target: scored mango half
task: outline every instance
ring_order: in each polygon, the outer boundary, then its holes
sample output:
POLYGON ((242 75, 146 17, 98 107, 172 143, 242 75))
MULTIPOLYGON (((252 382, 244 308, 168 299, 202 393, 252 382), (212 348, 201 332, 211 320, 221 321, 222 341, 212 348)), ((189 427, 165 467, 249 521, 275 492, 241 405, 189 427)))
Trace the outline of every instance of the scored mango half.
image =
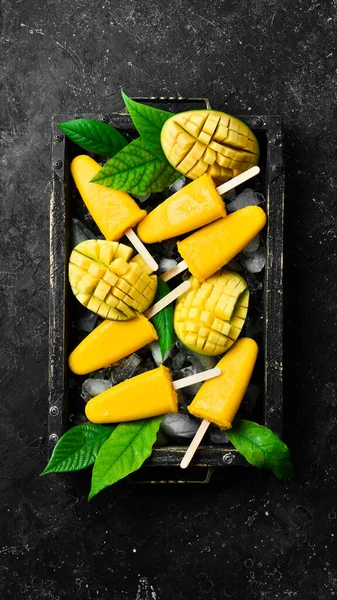
POLYGON ((121 320, 127 320, 135 318, 149 308, 155 297, 157 286, 157 277, 152 272, 141 256, 137 255, 132 258, 133 250, 127 246, 114 241, 98 240, 86 240, 77 245, 71 253, 69 261, 69 280, 72 290, 79 302, 104 319, 121 320))
POLYGON ((161 145, 168 160, 176 170, 191 179, 196 179, 205 173, 209 174, 218 184, 223 183, 258 164, 259 158, 259 144, 254 134, 247 125, 235 117, 215 110, 196 110, 180 113, 171 117, 165 122, 161 132, 161 145))
POLYGON ((249 298, 249 292, 246 281, 237 273, 228 269, 219 271, 202 283, 196 278, 191 276, 191 289, 177 299, 174 315, 174 327, 177 335, 184 345, 194 352, 205 355, 216 356, 224 353, 232 346, 240 334, 247 315, 249 298))

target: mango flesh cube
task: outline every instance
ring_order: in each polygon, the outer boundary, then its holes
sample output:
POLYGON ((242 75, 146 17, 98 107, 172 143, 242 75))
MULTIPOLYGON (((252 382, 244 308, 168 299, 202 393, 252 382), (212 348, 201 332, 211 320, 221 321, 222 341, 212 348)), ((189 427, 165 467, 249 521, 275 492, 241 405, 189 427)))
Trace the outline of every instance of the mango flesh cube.
POLYGON ((132 248, 129 247, 123 244, 118 244, 118 247, 115 253, 114 259, 121 258, 127 262, 131 259, 133 252, 132 248))
POLYGON ((135 258, 135 262, 130 262, 133 252, 131 248, 120 243, 104 240, 88 240, 80 244, 72 251, 69 261, 69 281, 76 298, 85 306, 103 318, 122 320, 135 319, 138 314, 147 310, 153 301, 157 286, 157 278, 151 271, 148 266, 138 254, 135 258), (88 250, 92 256, 81 254, 88 250), (110 259, 107 263, 102 262, 102 258, 110 259))
POLYGON ((246 283, 241 275, 228 269, 222 269, 202 283, 196 277, 190 277, 191 287, 188 293, 183 294, 177 301, 174 313, 174 328, 179 339, 194 352, 216 356, 227 351, 238 337, 244 324, 248 306, 249 294, 246 283))
POLYGON ((220 111, 206 110, 197 110, 174 115, 165 122, 161 134, 161 144, 164 152, 170 163, 181 173, 192 179, 196 179, 206 172, 218 183, 225 181, 259 163, 259 147, 256 137, 249 127, 238 119, 220 111), (221 154, 234 160, 234 164, 229 164, 221 158, 221 154), (206 151, 211 150, 214 154, 206 151))

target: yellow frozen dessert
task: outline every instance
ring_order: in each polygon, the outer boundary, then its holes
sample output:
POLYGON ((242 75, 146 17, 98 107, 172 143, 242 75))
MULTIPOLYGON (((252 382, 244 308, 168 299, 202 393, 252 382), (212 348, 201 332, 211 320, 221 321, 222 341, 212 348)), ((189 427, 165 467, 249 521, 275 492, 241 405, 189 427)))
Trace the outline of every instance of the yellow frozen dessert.
POLYGON ((115 241, 120 239, 128 229, 133 227, 146 216, 146 211, 140 209, 131 196, 127 193, 105 187, 95 183, 91 183, 91 180, 102 167, 93 159, 86 155, 79 155, 72 160, 71 167, 71 172, 79 192, 88 210, 102 233, 106 239, 115 241))
POLYGON ((237 412, 248 386, 254 368, 258 353, 258 347, 255 341, 250 338, 240 338, 231 348, 219 362, 216 366, 221 369, 221 376, 208 381, 205 381, 192 402, 188 407, 189 412, 196 417, 213 423, 224 429, 230 429, 232 426, 232 422, 237 412))
POLYGON ((240 252, 257 234, 264 226, 266 222, 266 214, 259 206, 248 206, 210 224, 195 232, 183 240, 177 243, 179 253, 182 257, 191 273, 201 281, 203 281, 219 270, 240 252))
POLYGON ((226 215, 225 205, 221 197, 217 191, 215 184, 209 175, 205 174, 175 193, 149 213, 138 225, 137 232, 140 239, 145 243, 154 243, 174 237, 178 236, 203 226, 226 215))
POLYGON ((100 424, 105 423, 116 423, 141 419, 178 411, 178 402, 177 395, 173 387, 171 375, 169 369, 161 365, 160 367, 143 373, 121 383, 105 391, 93 398, 86 404, 85 412, 89 421, 100 424))

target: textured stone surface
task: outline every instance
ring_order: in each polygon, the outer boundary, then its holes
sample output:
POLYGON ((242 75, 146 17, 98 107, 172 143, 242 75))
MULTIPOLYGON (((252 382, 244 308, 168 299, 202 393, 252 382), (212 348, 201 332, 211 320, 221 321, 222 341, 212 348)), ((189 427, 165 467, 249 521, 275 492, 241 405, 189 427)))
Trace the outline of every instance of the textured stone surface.
POLYGON ((3 96, 1 111, 1 176, 2 184, 0 279, 2 307, 0 438, 2 474, 1 480, 0 591, 1 599, 158 600, 194 598, 248 600, 325 600, 337 594, 337 574, 334 565, 336 526, 336 307, 336 195, 333 182, 336 175, 336 30, 337 10, 336 1, 295 0, 223 1, 149 2, 134 0, 16 2, 2 1, 1 53, 3 96), (130 96, 160 95, 209 96, 212 106, 237 114, 281 114, 284 120, 286 171, 285 269, 285 414, 284 435, 296 463, 296 478, 284 485, 267 473, 236 468, 217 475, 210 486, 130 486, 122 482, 87 505, 89 473, 38 478, 46 462, 47 409, 48 249, 51 114, 62 112, 107 112, 121 107, 119 89, 122 85, 130 96))

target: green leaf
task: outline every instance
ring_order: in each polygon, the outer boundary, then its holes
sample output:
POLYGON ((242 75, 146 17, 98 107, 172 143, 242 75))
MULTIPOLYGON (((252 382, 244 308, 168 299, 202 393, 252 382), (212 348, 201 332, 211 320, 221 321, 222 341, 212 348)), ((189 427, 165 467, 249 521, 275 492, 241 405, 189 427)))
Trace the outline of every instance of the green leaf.
POLYGON ((175 114, 173 113, 165 111, 149 106, 140 103, 133 100, 126 95, 122 89, 122 96, 133 123, 140 135, 145 141, 155 145, 160 145, 160 138, 161 130, 165 122, 175 114))
POLYGON ((269 429, 256 423, 250 421, 239 419, 235 419, 232 429, 225 432, 234 446, 246 459, 250 464, 258 468, 265 468, 270 470, 281 480, 290 478, 293 474, 293 466, 288 448, 280 438, 269 429))
POLYGON ((173 183, 177 178, 181 176, 168 162, 160 146, 154 146, 145 141, 141 138, 138 138, 122 149, 119 153, 106 163, 100 171, 95 175, 91 181, 107 187, 139 195, 145 195, 149 193, 159 192, 173 183))
POLYGON ((90 501, 95 495, 105 488, 115 483, 140 468, 144 461, 151 455, 153 444, 155 443, 158 430, 163 417, 155 417, 155 418, 119 424, 109 438, 103 445, 97 457, 93 468, 91 489, 88 500, 90 501))
POLYGON ((49 463, 41 474, 75 471, 83 469, 93 464, 99 452, 102 445, 109 437, 114 430, 116 426, 107 426, 85 423, 74 427, 67 431, 59 440, 54 449, 49 463))
POLYGON ((62 132, 75 143, 88 151, 108 157, 112 157, 125 147, 128 143, 122 134, 117 130, 111 126, 100 121, 85 119, 77 119, 58 124, 62 132))
MULTIPOLYGON (((165 360, 167 351, 171 348, 174 343, 173 311, 172 303, 170 305, 163 309, 152 318, 153 323, 157 332, 163 361, 165 360)), ((169 286, 158 277, 157 284, 158 282, 156 296, 154 302, 158 301, 170 292, 169 286)))

